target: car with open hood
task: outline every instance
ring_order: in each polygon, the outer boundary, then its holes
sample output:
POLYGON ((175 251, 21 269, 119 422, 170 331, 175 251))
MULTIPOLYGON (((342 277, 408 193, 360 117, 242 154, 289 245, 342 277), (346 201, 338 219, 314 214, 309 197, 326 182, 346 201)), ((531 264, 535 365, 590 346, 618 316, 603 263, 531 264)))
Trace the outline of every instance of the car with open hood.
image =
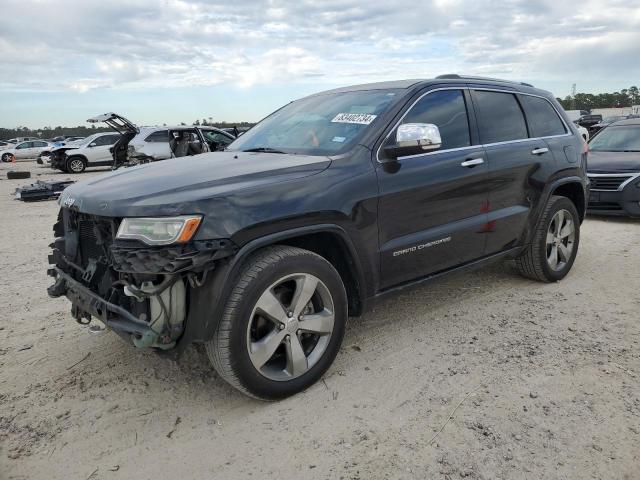
POLYGON ((593 137, 589 144, 588 176, 591 183, 591 190, 588 207, 588 211, 593 214, 640 217, 640 118, 632 118, 614 122, 605 127, 593 137))
POLYGON ((235 140, 224 150, 121 169, 68 186, 61 196, 48 272, 56 281, 48 290, 50 297, 68 297, 73 317, 80 323, 100 321, 134 346, 176 358, 192 343, 203 343, 213 366, 222 378, 249 396, 271 400, 298 393, 322 377, 339 352, 348 316, 360 316, 380 297, 447 274, 511 257, 524 277, 554 284, 550 291, 563 288, 557 282, 569 273, 577 255, 588 190, 586 144, 551 93, 517 82, 445 74, 434 79, 387 82, 341 88, 308 96, 282 107, 235 140))
POLYGON ((121 136, 119 133, 107 133, 97 133, 78 141, 66 143, 64 145, 53 148, 45 154, 41 155, 37 162, 49 166, 54 169, 60 170, 67 173, 82 173, 86 168, 110 166, 113 164, 113 159, 111 149, 118 141, 121 136))

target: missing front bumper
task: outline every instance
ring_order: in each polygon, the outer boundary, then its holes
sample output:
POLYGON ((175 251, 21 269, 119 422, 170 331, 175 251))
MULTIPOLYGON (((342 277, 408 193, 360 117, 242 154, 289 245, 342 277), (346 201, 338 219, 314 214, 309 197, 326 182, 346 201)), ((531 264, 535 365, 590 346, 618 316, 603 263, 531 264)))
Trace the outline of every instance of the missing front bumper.
POLYGON ((64 295, 72 302, 72 314, 81 324, 88 316, 97 318, 108 327, 118 332, 144 337, 154 333, 147 323, 136 317, 125 309, 101 297, 61 270, 57 267, 50 270, 51 274, 57 278, 55 284, 48 288, 49 296, 58 297, 64 295))

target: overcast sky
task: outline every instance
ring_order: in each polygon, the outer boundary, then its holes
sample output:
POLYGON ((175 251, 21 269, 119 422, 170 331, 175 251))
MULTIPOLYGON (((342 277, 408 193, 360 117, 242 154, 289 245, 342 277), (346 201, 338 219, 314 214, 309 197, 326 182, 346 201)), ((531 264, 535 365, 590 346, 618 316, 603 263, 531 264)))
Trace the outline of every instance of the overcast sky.
POLYGON ((437 0, 432 2, 331 0, 266 1, 128 0, 2 0, 0 24, 0 127, 83 124, 88 117, 113 110, 140 124, 173 123, 211 117, 220 121, 255 121, 290 100, 335 86, 403 78, 427 78, 451 72, 523 80, 565 97, 575 82, 579 91, 594 92, 618 90, 640 84, 640 0, 523 1, 437 0))

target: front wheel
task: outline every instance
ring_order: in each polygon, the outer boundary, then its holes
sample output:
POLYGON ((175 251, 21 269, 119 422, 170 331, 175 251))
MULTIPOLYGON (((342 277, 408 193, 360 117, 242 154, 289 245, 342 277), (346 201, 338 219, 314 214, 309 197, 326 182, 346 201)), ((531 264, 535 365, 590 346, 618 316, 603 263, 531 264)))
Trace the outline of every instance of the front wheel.
POLYGON ((347 315, 347 301, 345 289, 340 276, 333 266, 320 255, 298 248, 283 246, 272 246, 262 250, 250 257, 239 276, 226 304, 223 316, 212 340, 207 343, 206 349, 213 366, 223 379, 250 396, 265 400, 280 399, 302 391, 317 381, 331 365, 342 343, 347 315))
POLYGON ((86 161, 81 157, 75 156, 67 159, 65 167, 68 173, 80 173, 84 171, 86 167, 86 161))
POLYGON ((6 163, 10 161, 11 159, 11 154, 7 153, 6 153, 2 155, 1 160, 6 163))
POLYGON ((578 250, 580 234, 580 220, 576 207, 570 199, 560 196, 552 196, 547 204, 536 229, 531 243, 516 260, 516 264, 521 274, 526 277, 545 282, 551 282, 560 280, 568 274, 575 260, 578 250))

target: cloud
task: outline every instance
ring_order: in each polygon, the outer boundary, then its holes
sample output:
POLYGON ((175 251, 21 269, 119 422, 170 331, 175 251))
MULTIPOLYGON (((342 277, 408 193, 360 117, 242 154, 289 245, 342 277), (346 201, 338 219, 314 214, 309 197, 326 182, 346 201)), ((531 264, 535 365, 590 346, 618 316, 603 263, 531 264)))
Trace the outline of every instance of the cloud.
POLYGON ((395 0, 369 2, 352 0, 248 1, 231 2, 188 0, 111 0, 104 2, 25 0, 5 0, 0 25, 0 57, 7 68, 0 69, 0 90, 42 90, 86 92, 97 89, 135 89, 228 84, 244 88, 261 85, 311 82, 336 85, 399 78, 428 77, 453 71, 525 80, 546 79, 571 83, 589 77, 591 82, 609 82, 616 77, 626 86, 640 78, 640 64, 635 60, 640 39, 640 2, 636 0, 611 0, 605 5, 596 0, 566 2, 513 0, 498 3, 485 0, 439 0, 409 4, 395 0))

